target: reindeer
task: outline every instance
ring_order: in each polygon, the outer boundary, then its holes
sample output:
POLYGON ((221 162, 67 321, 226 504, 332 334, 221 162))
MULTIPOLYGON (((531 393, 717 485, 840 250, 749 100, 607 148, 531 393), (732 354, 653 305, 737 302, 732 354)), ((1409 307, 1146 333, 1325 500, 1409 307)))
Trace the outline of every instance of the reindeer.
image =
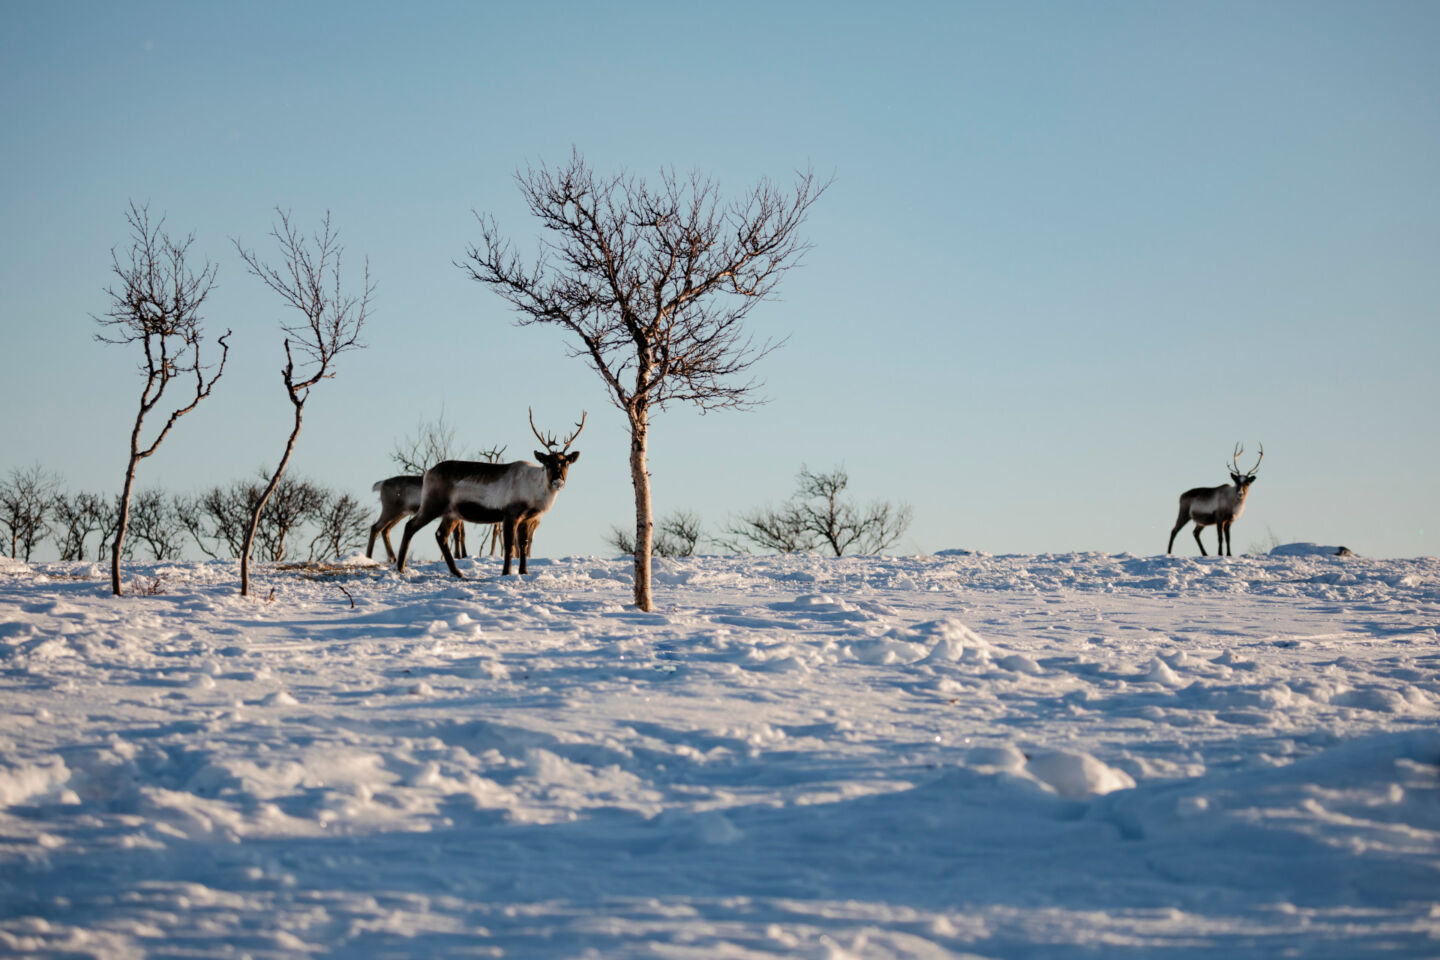
MULTIPOLYGON (((382 541, 390 563, 394 563, 396 558, 389 536, 390 530, 402 519, 417 512, 420 506, 424 476, 400 475, 376 482, 371 489, 380 494, 381 514, 371 527, 367 547, 367 557, 372 557, 377 535, 382 541)), ((467 557, 464 529, 463 524, 456 526, 453 536, 455 555, 461 558, 467 557)))
MULTIPOLYGON (((399 520, 419 510, 424 476, 400 475, 376 482, 371 488, 380 495, 381 515, 372 526, 367 547, 367 558, 373 558, 373 550, 377 536, 382 539, 390 563, 394 563, 396 558, 388 533, 399 520)), ((467 557, 464 523, 456 526, 453 537, 455 555, 459 558, 467 557)), ((477 454, 487 462, 497 462, 504 451, 504 445, 481 451, 477 454)), ((491 532, 490 555, 494 555, 501 532, 499 524, 493 524, 491 532)), ((419 451, 411 450, 412 455, 419 451)))
POLYGON ((1239 473, 1238 459, 1244 448, 1237 442, 1231 465, 1227 466, 1233 485, 1190 489, 1181 495, 1177 520, 1169 539, 1167 554, 1171 553, 1176 535, 1187 522, 1194 522, 1193 533, 1202 555, 1208 555, 1201 540, 1201 532, 1206 525, 1217 525, 1217 555, 1231 555, 1231 526, 1243 511, 1248 493, 1263 456, 1263 443, 1259 449, 1259 458, 1253 468, 1243 474, 1239 473))
POLYGON ((583 429, 586 417, 584 412, 576 430, 560 445, 554 437, 542 435, 534 425, 533 410, 529 413, 531 428, 547 452, 534 451, 539 464, 522 461, 500 464, 470 461, 444 461, 429 468, 424 475, 420 507, 405 525, 397 561, 397 571, 403 571, 412 535, 438 517, 442 520, 435 534, 440 550, 453 576, 463 579, 446 542, 452 530, 464 521, 502 524, 504 557, 503 575, 510 575, 512 554, 519 553, 519 574, 526 574, 529 541, 538 520, 551 506, 564 485, 569 466, 578 459, 579 451, 566 452, 583 429))

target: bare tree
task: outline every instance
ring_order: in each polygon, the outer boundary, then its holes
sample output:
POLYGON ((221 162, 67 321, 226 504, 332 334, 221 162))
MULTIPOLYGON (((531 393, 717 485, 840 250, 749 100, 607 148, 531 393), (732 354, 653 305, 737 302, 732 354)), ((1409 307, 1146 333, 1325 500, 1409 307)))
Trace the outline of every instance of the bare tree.
POLYGON ((176 242, 164 230, 164 217, 152 225, 147 207, 131 204, 126 219, 133 235, 127 261, 112 248, 112 270, 116 282, 106 290, 112 305, 103 316, 95 318, 103 329, 95 339, 108 344, 140 343, 144 357, 139 370, 146 379, 130 439, 129 455, 118 507, 118 525, 111 545, 113 594, 121 595, 121 563, 136 469, 139 461, 153 455, 180 417, 192 411, 211 391, 222 374, 228 354, 229 329, 215 341, 222 353, 210 377, 201 355, 206 341, 199 311, 215 285, 217 267, 207 261, 196 270, 188 262, 193 235, 176 242), (145 418, 157 408, 172 380, 194 376, 193 393, 183 405, 173 408, 165 423, 148 445, 141 440, 145 418))
POLYGON ((914 516, 910 505, 876 501, 863 507, 841 498, 850 481, 844 467, 837 467, 827 473, 815 473, 802 466, 795 496, 778 510, 767 508, 740 515, 728 527, 726 545, 741 550, 751 546, 783 553, 824 549, 838 557, 850 552, 865 554, 877 553, 899 540, 914 516))
POLYGON ((294 412, 293 425, 281 459, 254 509, 241 553, 241 596, 249 595, 249 560, 261 514, 280 481, 292 455, 302 424, 303 408, 314 385, 333 376, 336 358, 347 350, 362 346, 358 338, 367 319, 373 289, 366 260, 360 293, 346 293, 341 282, 342 249, 326 212, 321 228, 309 241, 291 225, 288 213, 276 209, 281 223, 270 232, 280 247, 281 267, 270 266, 238 242, 234 242, 249 271, 305 318, 302 322, 282 323, 286 361, 281 374, 294 412), (294 354, 300 353, 300 370, 294 354))
POLYGON ((10 557, 28 561, 31 557, 34 547, 50 534, 48 520, 53 512, 61 481, 60 477, 45 470, 37 463, 28 468, 13 468, 4 483, 0 485, 0 526, 4 529, 10 557))
POLYGON ((779 344, 769 340, 757 342, 745 333, 741 323, 754 307, 772 296, 783 273, 798 263, 807 246, 797 236, 810 207, 826 189, 810 172, 799 175, 791 193, 763 180, 738 201, 723 203, 718 184, 695 173, 685 180, 666 170, 655 187, 627 174, 598 178, 577 151, 561 169, 530 168, 515 177, 523 198, 546 231, 533 264, 523 262, 489 216, 478 215, 482 239, 458 265, 518 309, 520 324, 553 323, 573 337, 569 347, 598 373, 630 425, 630 474, 635 496, 634 597, 639 610, 652 610, 650 564, 653 530, 648 455, 649 415, 674 401, 692 403, 705 410, 755 405, 757 382, 744 378, 750 368, 779 344))
MULTIPOLYGON (((701 518, 696 514, 686 511, 680 511, 661 519, 656 525, 657 534, 652 542, 652 554, 659 557, 678 558, 693 556, 700 541, 704 538, 701 518)), ((630 533, 618 527, 612 527, 607 542, 615 546, 621 554, 633 554, 635 550, 635 541, 630 533)))
POLYGON ((134 539, 146 545, 153 559, 157 561, 178 559, 182 551, 184 527, 179 520, 172 498, 156 488, 138 492, 133 499, 131 518, 131 530, 134 539))

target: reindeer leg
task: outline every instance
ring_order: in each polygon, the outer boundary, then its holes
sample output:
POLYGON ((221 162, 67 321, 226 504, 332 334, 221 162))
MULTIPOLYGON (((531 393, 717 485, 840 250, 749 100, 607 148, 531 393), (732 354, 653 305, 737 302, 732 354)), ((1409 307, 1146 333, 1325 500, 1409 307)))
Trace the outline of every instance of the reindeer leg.
POLYGON ((410 542, 414 534, 440 515, 441 511, 427 512, 422 505, 421 510, 411 517, 405 526, 397 559, 396 572, 403 572, 410 542))
POLYGON ((468 553, 466 547, 466 537, 464 523, 460 522, 455 528, 453 536, 455 547, 455 553, 460 558, 468 558, 468 553))
POLYGON ((522 519, 517 522, 517 550, 519 558, 519 572, 522 576, 527 574, 527 559, 529 551, 529 537, 531 528, 528 519, 522 519))
POLYGON ((1178 533, 1188 521, 1188 517, 1181 519, 1173 528, 1170 534, 1166 552, 1167 556, 1172 553, 1175 539, 1178 533))
POLYGON ((1199 548, 1201 555, 1208 556, 1200 536, 1205 526, 1197 523, 1193 529, 1193 534, 1199 548))
POLYGON ((448 542, 453 535, 456 526, 463 522, 457 517, 446 516, 441 522, 436 532, 436 539, 443 557, 452 574, 457 578, 464 579, 463 575, 458 568, 448 542))
MULTIPOLYGON (((389 533, 399 521, 400 517, 395 517, 382 527, 380 531, 381 540, 386 550, 388 560, 392 565, 395 561, 396 557, 390 538, 389 533)), ((373 534, 372 536, 372 547, 373 545, 373 534)))
POLYGON ((1225 545, 1225 556, 1233 556, 1233 552, 1232 548, 1233 544, 1230 527, 1230 522, 1225 522, 1219 525, 1220 533, 1225 545))
POLYGON ((504 564, 502 575, 511 575, 511 562, 516 536, 516 520, 508 516, 502 523, 504 564))

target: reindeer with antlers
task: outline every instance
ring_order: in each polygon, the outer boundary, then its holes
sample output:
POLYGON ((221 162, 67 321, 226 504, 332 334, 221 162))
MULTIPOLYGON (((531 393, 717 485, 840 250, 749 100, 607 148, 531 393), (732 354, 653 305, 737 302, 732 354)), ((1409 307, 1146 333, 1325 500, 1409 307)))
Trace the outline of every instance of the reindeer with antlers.
POLYGON ((1238 458, 1245 450, 1237 442, 1231 465, 1227 466, 1233 484, 1191 489, 1180 495, 1178 519, 1170 535, 1167 554, 1171 553, 1176 535, 1187 522, 1194 522, 1193 533, 1202 555, 1207 555, 1200 535, 1205 526, 1212 524, 1217 526, 1217 555, 1231 555, 1231 525, 1242 513, 1249 490, 1264 454, 1262 443, 1259 448, 1259 457, 1254 467, 1243 474, 1239 472, 1238 458))
POLYGON ((468 461, 444 461, 429 468, 424 476, 420 507, 406 524, 397 558, 397 570, 403 571, 412 535, 438 517, 442 519, 436 534, 440 550, 453 576, 463 578, 446 543, 453 529, 464 521, 501 524, 504 554, 503 575, 511 574, 511 560, 518 548, 520 574, 526 574, 529 539, 539 519, 553 504, 566 479, 568 468, 578 459, 579 451, 567 452, 584 427, 586 416, 584 412, 576 430, 561 443, 552 435, 542 435, 533 422, 533 409, 530 413, 530 427, 547 451, 534 451, 539 464, 521 461, 502 464, 468 461))

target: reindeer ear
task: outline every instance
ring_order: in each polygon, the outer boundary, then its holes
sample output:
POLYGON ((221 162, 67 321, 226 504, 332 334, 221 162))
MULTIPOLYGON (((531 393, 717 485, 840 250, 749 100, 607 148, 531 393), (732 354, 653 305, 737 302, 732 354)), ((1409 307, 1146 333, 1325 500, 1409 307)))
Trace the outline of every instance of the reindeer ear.
POLYGON ((578 450, 570 454, 568 458, 569 463, 573 464, 573 463, 578 460, 580 453, 578 450))
POLYGON ((547 457, 547 454, 537 450, 535 450, 534 455, 537 461, 544 463, 547 457))

